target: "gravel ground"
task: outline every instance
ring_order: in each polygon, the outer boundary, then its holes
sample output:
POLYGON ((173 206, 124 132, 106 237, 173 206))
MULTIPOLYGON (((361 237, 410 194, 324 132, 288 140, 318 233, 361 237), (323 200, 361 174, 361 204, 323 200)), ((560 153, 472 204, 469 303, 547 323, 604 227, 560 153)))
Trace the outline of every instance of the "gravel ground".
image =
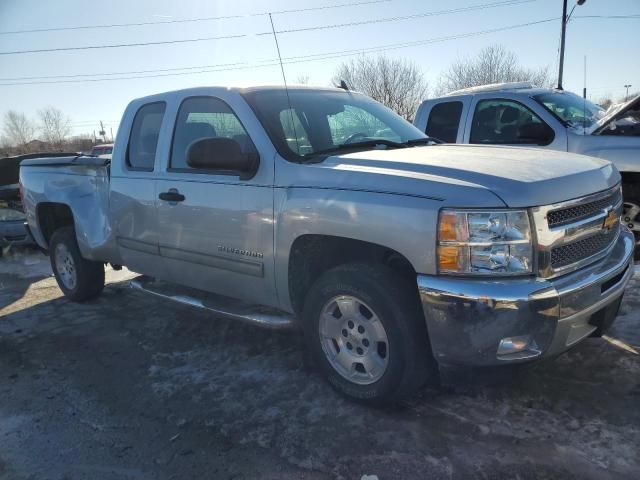
POLYGON ((384 410, 370 409, 345 400, 330 389, 316 374, 303 368, 298 337, 292 333, 268 331, 215 318, 205 312, 167 302, 127 288, 128 272, 108 272, 109 284, 100 298, 87 304, 73 304, 64 299, 51 276, 48 259, 37 253, 18 253, 0 261, 0 479, 364 479, 512 478, 585 479, 640 478, 640 266, 626 294, 620 317, 606 338, 588 340, 555 361, 520 371, 509 382, 457 391, 428 388, 402 406, 384 410))

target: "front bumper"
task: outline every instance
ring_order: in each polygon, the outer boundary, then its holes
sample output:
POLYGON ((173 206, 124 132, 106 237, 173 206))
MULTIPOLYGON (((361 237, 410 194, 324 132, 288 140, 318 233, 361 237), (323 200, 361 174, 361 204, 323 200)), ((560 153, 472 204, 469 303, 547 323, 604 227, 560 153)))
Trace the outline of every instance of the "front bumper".
POLYGON ((614 318, 624 290, 633 273, 634 235, 623 226, 620 235, 608 256, 591 265, 561 277, 550 280, 535 278, 489 280, 438 276, 418 275, 418 286, 434 356, 439 363, 446 365, 488 366, 525 361, 560 354, 591 334, 600 333, 614 318), (526 335, 533 339, 533 347, 517 353, 497 355, 501 339, 526 335))

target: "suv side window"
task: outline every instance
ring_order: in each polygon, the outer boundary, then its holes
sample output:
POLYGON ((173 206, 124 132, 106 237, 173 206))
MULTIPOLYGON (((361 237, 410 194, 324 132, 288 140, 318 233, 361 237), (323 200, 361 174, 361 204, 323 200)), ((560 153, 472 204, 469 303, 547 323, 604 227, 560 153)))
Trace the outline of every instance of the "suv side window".
POLYGON ((184 100, 180 106, 175 126, 170 164, 170 169, 187 170, 196 170, 188 165, 186 161, 187 150, 193 142, 206 138, 228 138, 238 142, 243 153, 256 153, 255 146, 238 118, 228 105, 220 99, 211 97, 192 97, 184 100))
POLYGON ((491 99, 478 102, 474 114, 470 137, 470 143, 483 144, 530 144, 547 145, 553 141, 554 132, 545 122, 528 108, 519 102, 502 99, 491 99))
POLYGON ((165 102, 157 102, 144 105, 139 108, 135 116, 131 131, 126 157, 126 163, 131 169, 149 171, 153 171, 160 130, 164 115, 166 106, 165 102))
POLYGON ((463 107, 463 103, 458 101, 440 103, 436 105, 431 109, 425 133, 429 136, 443 141, 447 143, 455 143, 456 141, 463 107))

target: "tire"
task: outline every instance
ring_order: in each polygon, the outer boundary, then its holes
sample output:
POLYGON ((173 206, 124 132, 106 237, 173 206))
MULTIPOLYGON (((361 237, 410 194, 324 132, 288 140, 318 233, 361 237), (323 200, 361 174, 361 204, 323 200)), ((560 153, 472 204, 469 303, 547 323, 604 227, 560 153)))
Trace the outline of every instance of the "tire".
POLYGON ((102 292, 105 282, 104 266, 102 262, 91 261, 83 258, 78 247, 74 227, 64 227, 55 231, 51 238, 49 245, 51 266, 56 278, 59 287, 67 298, 76 302, 82 302, 98 296, 102 292))
POLYGON ((394 403, 416 392, 436 370, 436 363, 431 353, 424 317, 417 296, 416 287, 389 268, 383 265, 349 264, 334 268, 324 273, 312 286, 306 297, 303 312, 304 333, 305 343, 314 363, 334 388, 351 399, 372 404, 383 404, 394 403))

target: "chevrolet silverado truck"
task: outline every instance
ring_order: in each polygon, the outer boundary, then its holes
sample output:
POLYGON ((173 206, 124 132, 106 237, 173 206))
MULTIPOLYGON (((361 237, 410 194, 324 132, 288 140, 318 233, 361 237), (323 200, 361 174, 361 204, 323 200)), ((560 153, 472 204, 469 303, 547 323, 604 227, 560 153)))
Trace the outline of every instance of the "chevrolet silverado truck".
POLYGON ((245 88, 206 87, 171 92, 134 100, 125 111, 111 159, 82 156, 23 161, 20 174, 28 225, 36 243, 49 252, 57 283, 69 300, 84 301, 101 294, 106 263, 142 274, 130 284, 159 296, 271 328, 299 327, 306 344, 306 353, 335 388, 352 398, 373 403, 396 401, 438 376, 438 369, 516 364, 557 356, 590 335, 600 335, 615 319, 626 284, 632 274, 633 234, 618 220, 622 206, 620 175, 610 161, 548 150, 479 146, 439 145, 387 108, 365 96, 343 89, 261 87, 245 88))
POLYGON ((445 96, 424 101, 419 108, 414 120, 414 125, 431 136, 450 143, 525 146, 572 152, 600 158, 611 161, 621 173, 624 202, 622 219, 636 236, 636 258, 640 260, 640 97, 635 97, 606 111, 588 100, 563 90, 538 88, 527 82, 478 86, 452 92, 445 96))

